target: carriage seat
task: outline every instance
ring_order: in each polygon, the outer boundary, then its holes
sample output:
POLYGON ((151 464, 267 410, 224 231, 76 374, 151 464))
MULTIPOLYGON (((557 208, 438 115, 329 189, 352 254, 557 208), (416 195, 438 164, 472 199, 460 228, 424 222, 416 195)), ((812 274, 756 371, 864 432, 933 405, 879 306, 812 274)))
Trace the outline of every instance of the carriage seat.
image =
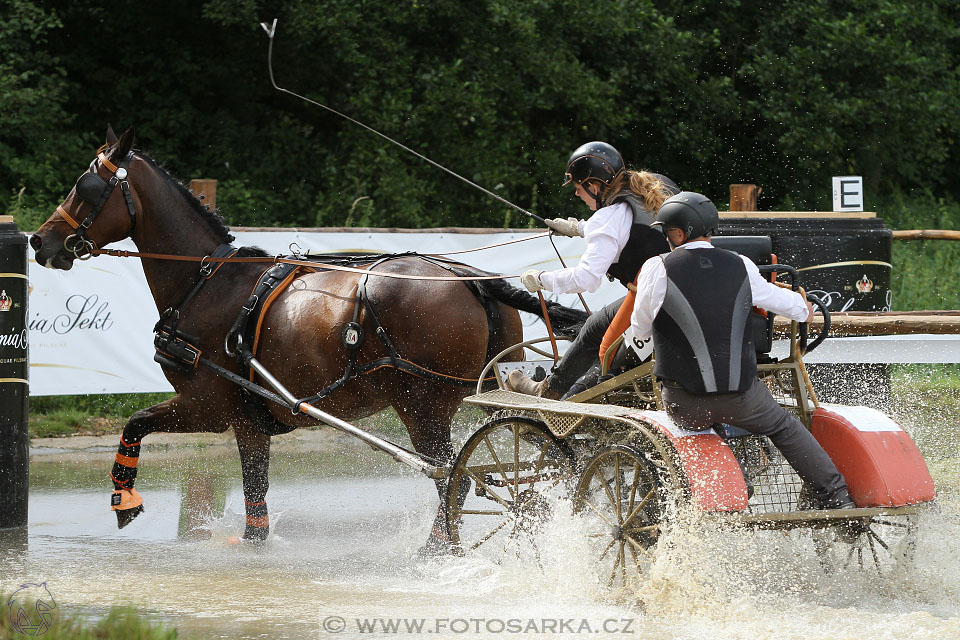
MULTIPOLYGON (((712 244, 716 247, 736 252, 748 258, 759 266, 773 264, 772 239, 768 236, 712 236, 712 244)), ((759 363, 767 363, 773 361, 769 355, 773 342, 773 334, 774 314, 768 312, 764 313, 758 312, 756 308, 750 319, 753 329, 754 342, 759 363)))

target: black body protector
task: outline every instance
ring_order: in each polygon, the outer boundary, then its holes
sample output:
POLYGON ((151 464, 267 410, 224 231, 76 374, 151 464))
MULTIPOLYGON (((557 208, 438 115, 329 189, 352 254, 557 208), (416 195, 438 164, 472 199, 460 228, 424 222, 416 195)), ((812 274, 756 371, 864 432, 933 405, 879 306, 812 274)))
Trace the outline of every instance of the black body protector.
MULTIPOLYGON (((610 200, 608 205, 626 202, 632 211, 633 219, 629 237, 618 258, 607 270, 607 275, 610 280, 618 280, 625 286, 631 284, 647 259, 670 251, 665 235, 660 230, 650 226, 654 221, 654 215, 646 206, 643 199, 627 188, 610 200)), ((660 179, 671 196, 680 192, 680 188, 671 179, 659 174, 652 174, 660 179)))
POLYGON ((749 319, 752 307, 752 295, 745 266, 739 254, 717 248, 704 249, 678 249, 663 257, 667 278, 667 290, 663 304, 653 322, 653 332, 656 349, 655 373, 658 378, 678 384, 690 393, 711 394, 742 392, 750 387, 757 374, 756 356, 749 319))

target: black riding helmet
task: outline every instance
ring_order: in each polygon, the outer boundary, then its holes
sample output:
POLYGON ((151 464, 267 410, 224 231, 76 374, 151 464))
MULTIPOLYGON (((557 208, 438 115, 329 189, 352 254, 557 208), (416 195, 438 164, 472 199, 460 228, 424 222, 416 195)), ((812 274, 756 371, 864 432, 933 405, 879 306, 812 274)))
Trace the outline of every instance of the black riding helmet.
POLYGON ((709 236, 715 233, 719 225, 719 215, 717 209, 710 199, 703 195, 695 192, 683 191, 665 200, 656 214, 656 220, 650 225, 663 229, 678 228, 685 232, 689 240, 703 236, 709 236))
POLYGON ((624 168, 624 162, 619 152, 610 144, 600 141, 593 141, 578 147, 571 155, 568 161, 565 174, 566 179, 562 186, 568 184, 573 181, 581 183, 588 179, 596 179, 608 185, 624 168))
MULTIPOLYGON (((566 179, 562 187, 572 182, 582 183, 587 180, 592 179, 598 180, 608 186, 624 169, 624 162, 619 152, 610 144, 600 141, 592 141, 581 146, 572 153, 568 161, 565 173, 566 179)), ((602 206, 600 196, 596 194, 597 208, 602 206)))

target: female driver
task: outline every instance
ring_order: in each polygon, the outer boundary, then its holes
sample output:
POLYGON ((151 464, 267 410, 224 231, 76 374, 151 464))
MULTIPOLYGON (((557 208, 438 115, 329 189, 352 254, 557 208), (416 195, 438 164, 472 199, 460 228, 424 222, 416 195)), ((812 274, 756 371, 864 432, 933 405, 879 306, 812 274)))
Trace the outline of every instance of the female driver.
MULTIPOLYGON (((595 213, 586 221, 573 218, 548 220, 547 225, 559 234, 585 237, 587 246, 577 266, 551 271, 528 270, 521 277, 521 282, 531 293, 542 289, 559 293, 593 292, 599 288, 604 275, 630 288, 644 262, 649 258, 670 251, 663 233, 650 226, 662 202, 681 190, 673 181, 662 175, 648 172, 627 170, 618 151, 606 142, 594 141, 583 145, 574 151, 567 164, 565 185, 573 182, 577 196, 595 213)), ((616 314, 624 317, 613 332, 619 335, 629 324, 630 309, 617 314, 625 298, 620 298, 592 315, 550 376, 538 383, 516 371, 510 373, 506 387, 517 392, 557 399, 565 395, 579 378, 597 361, 599 347, 616 314)))

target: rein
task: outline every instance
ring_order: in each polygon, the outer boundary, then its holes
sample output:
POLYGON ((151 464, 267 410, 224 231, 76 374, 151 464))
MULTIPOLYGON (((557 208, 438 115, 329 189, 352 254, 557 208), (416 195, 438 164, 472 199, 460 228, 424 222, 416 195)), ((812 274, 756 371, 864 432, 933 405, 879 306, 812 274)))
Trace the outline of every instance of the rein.
MULTIPOLYGON (((459 276, 434 276, 373 272, 359 268, 323 263, 312 263, 307 259, 287 258, 279 256, 273 257, 260 257, 256 256, 244 257, 185 256, 179 255, 150 253, 110 249, 91 249, 89 255, 107 255, 115 257, 135 257, 149 259, 207 263, 265 263, 298 265, 319 264, 319 268, 326 270, 342 271, 364 275, 372 275, 402 279, 438 281, 491 280, 498 280, 510 278, 518 278, 519 275, 459 276)), ((428 254, 432 255, 446 255, 444 254, 428 254)))

